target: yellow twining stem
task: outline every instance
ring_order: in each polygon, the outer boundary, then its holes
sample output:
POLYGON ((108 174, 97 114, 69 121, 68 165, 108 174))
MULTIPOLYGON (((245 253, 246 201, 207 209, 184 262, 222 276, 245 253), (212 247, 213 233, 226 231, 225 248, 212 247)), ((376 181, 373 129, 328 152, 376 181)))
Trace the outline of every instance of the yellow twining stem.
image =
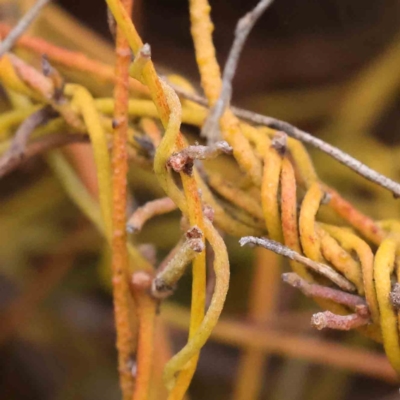
POLYGON ((375 256, 374 269, 375 286, 380 312, 380 321, 384 347, 387 356, 391 364, 400 376, 400 350, 397 314, 390 301, 389 295, 391 291, 391 276, 394 270, 397 245, 396 241, 388 237, 381 243, 375 256))
MULTIPOLYGON (((190 0, 191 31, 195 47, 196 58, 200 73, 202 86, 210 106, 213 106, 218 99, 221 90, 222 84, 220 69, 216 59, 215 50, 212 38, 213 25, 210 18, 210 7, 207 0, 190 0)), ((220 125, 224 139, 232 146, 234 156, 240 165, 249 175, 257 186, 261 186, 262 176, 262 169, 261 162, 255 155, 248 140, 241 131, 239 121, 229 109, 221 116, 220 125)))
POLYGON ((303 144, 295 139, 289 138, 287 144, 295 164, 295 168, 298 174, 299 180, 301 184, 308 188, 314 183, 318 181, 318 177, 317 175, 310 157, 303 144))
MULTIPOLYGON (((292 164, 286 155, 282 161, 281 180, 281 213, 283 236, 285 245, 301 254, 302 253, 299 237, 297 218, 297 207, 296 186, 295 173, 292 164)), ((313 281, 310 274, 302 264, 294 261, 290 261, 290 265, 295 272, 303 278, 309 281, 313 281)))
POLYGON ((316 182, 311 185, 303 200, 300 212, 299 223, 300 239, 304 253, 307 257, 319 262, 323 261, 323 259, 320 248, 320 240, 317 230, 316 232, 315 220, 323 195, 322 189, 320 187, 319 183, 316 182))
POLYGON ((107 138, 92 96, 85 88, 78 85, 72 85, 70 84, 65 87, 65 95, 73 97, 72 102, 81 112, 90 137, 93 145, 94 156, 96 165, 99 190, 99 199, 101 211, 108 238, 111 238, 112 226, 112 217, 111 213, 112 207, 111 161, 108 149, 107 138))
POLYGON ((205 232, 207 239, 214 251, 215 256, 214 265, 214 270, 216 275, 216 279, 214 293, 209 307, 200 327, 192 338, 190 338, 188 344, 177 354, 169 361, 165 368, 164 377, 165 382, 168 388, 172 388, 175 382, 175 374, 185 366, 187 362, 191 359, 206 342, 212 330, 218 321, 226 296, 229 284, 229 266, 227 250, 224 242, 209 220, 205 220, 205 232))
POLYGON ((321 250, 324 258, 332 264, 336 270, 346 277, 350 281, 355 284, 357 291, 360 295, 364 295, 362 272, 360 263, 353 258, 349 252, 345 249, 328 233, 322 228, 318 227, 317 231, 321 238, 321 250))
POLYGON ((343 248, 350 252, 354 251, 359 259, 361 264, 362 272, 363 284, 365 295, 364 293, 372 319, 375 323, 379 323, 379 308, 375 290, 374 277, 374 256, 370 247, 367 243, 351 232, 346 229, 324 224, 323 227, 326 231, 340 243, 343 248))
MULTIPOLYGON (((162 83, 158 78, 151 60, 143 66, 142 77, 149 89, 153 100, 158 110, 162 122, 167 131, 157 151, 154 165, 155 171, 161 185, 169 196, 173 199, 181 210, 188 216, 189 220, 201 223, 203 217, 196 183, 193 179, 184 177, 182 181, 184 188, 186 199, 182 196, 179 190, 171 179, 170 174, 166 169, 166 161, 171 154, 176 143, 180 140, 179 131, 181 119, 181 109, 178 98, 173 91, 169 89, 167 85, 162 83)), ((203 320, 204 306, 200 307, 203 297, 196 296, 193 292, 192 310, 196 310, 196 316, 192 314, 191 323, 191 331, 195 331, 187 346, 170 361, 185 359, 183 364, 178 364, 178 369, 173 369, 174 362, 171 367, 166 366, 166 370, 173 370, 173 375, 184 367, 189 360, 196 355, 207 339, 220 314, 225 298, 228 285, 226 281, 221 293, 221 284, 216 285, 215 292, 208 311, 203 320), (185 358, 188 347, 191 351, 189 357, 185 358), (202 320, 201 325, 196 329, 200 320, 202 320), (198 342, 199 336, 204 342, 198 342)), ((117 0, 106 0, 118 24, 126 36, 135 56, 144 45, 125 10, 117 0)), ((205 274, 204 258, 199 258, 199 264, 195 264, 194 275, 205 274)), ((194 276, 194 282, 197 291, 204 291, 206 288, 200 288, 200 284, 205 281, 204 277, 194 276)), ((221 253, 223 266, 229 265, 226 253, 219 249, 213 249, 221 253)), ((214 231, 212 226, 205 230, 206 237, 211 242, 212 238, 209 237, 214 231)), ((183 377, 183 386, 188 387, 192 374, 183 377)), ((217 275, 222 274, 225 269, 217 271, 217 275)), ((215 265, 216 271, 218 264, 216 258, 215 265)), ((173 389, 173 384, 169 384, 169 388, 173 389)), ((221 282, 217 276, 216 282, 221 282)), ((197 363, 195 359, 192 365, 197 363)))
POLYGON ((54 150, 47 155, 47 160, 56 175, 61 182, 66 191, 82 211, 103 235, 106 235, 104 224, 102 220, 98 204, 92 197, 78 177, 72 167, 65 158, 60 151, 54 150))
POLYGON ((276 241, 282 242, 283 240, 279 208, 279 195, 278 197, 280 175, 282 163, 282 157, 274 147, 270 146, 265 153, 263 175, 263 179, 261 187, 261 200, 264 217, 269 237, 276 241))

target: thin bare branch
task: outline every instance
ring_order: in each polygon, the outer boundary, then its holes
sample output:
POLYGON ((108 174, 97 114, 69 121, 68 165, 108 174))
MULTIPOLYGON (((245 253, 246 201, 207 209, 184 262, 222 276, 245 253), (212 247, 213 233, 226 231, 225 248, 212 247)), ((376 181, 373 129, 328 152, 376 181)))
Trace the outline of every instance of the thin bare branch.
POLYGON ((152 283, 151 292, 154 298, 163 299, 167 297, 173 293, 176 284, 183 274, 184 274, 186 266, 195 258, 197 254, 204 251, 204 244, 202 240, 203 233, 201 231, 198 227, 193 227, 186 232, 186 239, 179 249, 170 260, 166 266, 156 276, 152 283))
MULTIPOLYGON (((266 116, 246 110, 232 106, 230 109, 236 116, 242 119, 255 124, 262 125, 285 132, 289 136, 302 142, 310 145, 325 153, 336 160, 354 171, 368 180, 392 192, 395 198, 400 197, 400 184, 370 168, 358 160, 343 151, 304 131, 299 129, 288 123, 275 118, 266 116)), ((175 85, 171 85, 177 93, 188 100, 195 102, 206 107, 208 106, 207 100, 201 96, 189 93, 175 85)))
POLYGON ((114 40, 116 39, 117 24, 115 19, 109 7, 107 7, 107 22, 109 30, 114 40))
POLYGON ((64 146, 70 144, 75 143, 79 143, 88 142, 89 140, 87 135, 74 134, 62 133, 57 133, 32 141, 26 148, 24 152, 22 157, 9 158, 7 162, 2 163, 0 158, 0 178, 10 173, 16 169, 27 160, 36 156, 44 153, 52 149, 64 146))
POLYGON ((10 147, 7 151, 0 159, 0 171, 7 170, 9 165, 17 163, 22 161, 28 140, 33 131, 39 126, 50 119, 54 114, 50 106, 46 106, 33 113, 21 124, 17 130, 13 139, 10 147))
POLYGON ((232 94, 232 81, 235 74, 240 56, 248 35, 257 21, 268 7, 272 4, 273 0, 261 0, 254 9, 241 18, 236 25, 234 41, 229 53, 228 58, 223 71, 221 92, 219 98, 210 111, 208 116, 202 128, 201 135, 207 138, 209 144, 219 140, 220 135, 219 132, 219 120, 230 102, 232 94))
POLYGON ((311 325, 320 330, 327 328, 338 330, 349 330, 358 328, 366 325, 370 323, 370 319, 369 316, 357 313, 352 314, 344 316, 340 315, 336 315, 329 311, 313 314, 311 321, 311 325))
POLYGON ((334 301, 336 303, 345 305, 353 309, 360 305, 366 305, 365 299, 360 296, 351 294, 340 290, 329 287, 307 282, 295 273, 283 273, 282 276, 283 281, 288 284, 295 288, 299 289, 302 293, 308 297, 315 297, 334 301))
POLYGON ((1 57, 12 48, 14 44, 23 33, 27 30, 29 26, 38 15, 42 9, 50 0, 38 0, 27 12, 19 21, 0 45, 0 57, 1 57))
POLYGON ((370 168, 353 157, 338 148, 327 143, 320 139, 315 137, 308 133, 299 129, 288 123, 274 118, 243 110, 240 110, 239 115, 242 118, 257 124, 264 125, 284 132, 289 136, 302 142, 310 145, 322 151, 365 178, 375 183, 392 192, 395 198, 400 197, 400 184, 381 174, 370 168))
POLYGON ((243 246, 249 244, 263 247, 276 253, 284 256, 290 259, 301 263, 319 274, 324 276, 344 290, 349 291, 355 291, 355 286, 345 278, 329 266, 312 260, 303 256, 283 245, 270 239, 248 236, 246 237, 242 237, 239 241, 240 245, 243 246))

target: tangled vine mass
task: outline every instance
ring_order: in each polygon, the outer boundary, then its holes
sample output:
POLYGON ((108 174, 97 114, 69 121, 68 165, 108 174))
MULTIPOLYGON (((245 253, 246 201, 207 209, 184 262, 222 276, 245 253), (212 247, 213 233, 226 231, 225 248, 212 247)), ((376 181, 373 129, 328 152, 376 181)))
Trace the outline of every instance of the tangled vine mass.
POLYGON ((205 97, 200 96, 187 80, 175 75, 160 77, 152 62, 150 45, 143 43, 131 19, 132 0, 106 0, 115 32, 115 69, 83 54, 71 52, 28 34, 17 35, 8 25, 1 24, 2 49, 0 63, 0 80, 12 108, 0 115, 0 132, 1 144, 0 175, 4 176, 19 167, 23 161, 39 154, 44 154, 51 169, 71 199, 103 235, 112 252, 111 278, 114 304, 120 383, 124 399, 148 399, 151 383, 156 315, 164 300, 173 295, 178 282, 190 264, 192 272, 192 298, 189 336, 186 345, 167 362, 162 375, 171 400, 182 399, 190 385, 201 350, 218 322, 228 290, 230 270, 224 234, 240 237, 240 245, 261 246, 288 258, 293 272, 283 274, 283 280, 314 299, 324 311, 313 315, 312 324, 318 329, 357 330, 376 341, 382 342, 391 365, 400 374, 399 316, 400 296, 399 270, 400 220, 376 221, 360 212, 337 192, 319 179, 304 143, 316 147, 371 181, 391 191, 395 197, 400 195, 399 185, 332 146, 282 121, 231 107, 232 81, 242 46, 252 26, 272 1, 262 1, 239 22, 230 56, 222 75, 212 40, 213 27, 208 0, 190 0, 190 18, 196 58, 205 97), (135 244, 134 236, 150 218, 178 209, 182 215, 181 226, 183 237, 159 265, 154 265, 135 244), (127 219, 127 181, 128 167, 133 170, 146 169, 154 173, 165 195, 141 206, 127 219), (59 147, 89 140, 93 150, 98 188, 91 188, 82 180, 59 147), (93 80, 114 85, 114 98, 97 98, 82 84, 67 82, 62 73, 63 68, 88 76, 93 80), (215 275, 211 298, 207 299, 206 252, 213 252, 212 264, 215 275), (319 211, 334 212, 343 221, 339 226, 324 222, 319 211), (198 128, 197 143, 191 144, 193 138, 180 133, 182 123, 198 128), (18 56, 20 49, 43 60, 41 67, 18 56), (228 180, 223 173, 223 163, 235 171, 236 179, 228 180), (137 372, 132 374, 132 354, 136 359, 137 372))

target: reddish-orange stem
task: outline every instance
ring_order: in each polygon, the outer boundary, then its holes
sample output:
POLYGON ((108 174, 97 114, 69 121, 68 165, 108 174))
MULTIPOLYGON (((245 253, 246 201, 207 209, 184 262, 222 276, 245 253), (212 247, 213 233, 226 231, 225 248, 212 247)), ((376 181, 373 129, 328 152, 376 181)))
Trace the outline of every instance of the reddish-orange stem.
POLYGON ((330 188, 324 186, 324 190, 330 195, 330 200, 328 204, 335 212, 348 222, 369 240, 376 244, 379 244, 385 236, 384 231, 370 218, 359 211, 350 203, 341 197, 337 192, 330 188))
MULTIPOLYGON (((114 73, 113 67, 92 59, 82 53, 65 49, 50 43, 40 38, 33 37, 26 35, 22 35, 16 43, 16 47, 22 47, 39 55, 46 54, 51 62, 73 69, 92 74, 106 81, 116 82, 118 79, 114 73)), ((133 79, 129 79, 129 86, 131 90, 148 95, 148 89, 139 82, 133 79)), ((7 36, 7 35, 11 29, 7 24, 0 23, 0 38, 2 39, 7 36)))
POLYGON ((149 294, 149 289, 151 284, 152 278, 148 273, 141 271, 134 274, 131 287, 136 306, 136 311, 139 324, 138 347, 136 357, 136 381, 135 388, 133 393, 132 400, 148 400, 149 396, 153 361, 154 337, 155 327, 156 302, 149 294))
MULTIPOLYGON (((129 98, 128 85, 129 78, 128 71, 130 63, 131 55, 128 43, 121 30, 117 28, 116 51, 117 55, 115 73, 117 79, 114 92, 115 103, 114 118, 114 124, 115 128, 113 138, 112 166, 113 202, 112 218, 113 222, 112 243, 112 272, 114 308, 117 337, 118 361, 120 377, 120 383, 124 400, 130 399, 133 389, 133 378, 130 366, 134 345, 133 333, 130 324, 131 317, 130 308, 130 296, 128 279, 129 263, 126 241, 126 228, 127 183, 128 161, 127 138, 128 134, 128 102, 129 98)), ((123 0, 122 2, 130 15, 132 7, 132 0, 123 0)))

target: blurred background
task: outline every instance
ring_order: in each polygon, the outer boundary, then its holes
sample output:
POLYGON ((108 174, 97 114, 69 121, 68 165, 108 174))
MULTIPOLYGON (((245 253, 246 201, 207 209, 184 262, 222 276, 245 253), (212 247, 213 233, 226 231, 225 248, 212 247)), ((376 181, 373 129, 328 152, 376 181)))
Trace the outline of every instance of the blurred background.
MULTIPOLYGON (((111 297, 104 273, 110 259, 100 236, 69 199, 42 159, 35 158, 0 182, 0 399, 14 400, 119 399, 111 297)), ((234 82, 233 104, 286 120, 319 136, 394 179, 400 180, 400 72, 400 0, 277 0, 255 27, 244 50, 234 82)), ((263 252, 239 248, 237 238, 225 237, 229 250, 232 272, 230 289, 222 321, 201 354, 200 362, 189 393, 190 399, 277 400, 345 400, 398 398, 398 387, 380 346, 355 333, 317 332, 309 327, 310 316, 318 309, 311 301, 280 283, 280 273, 289 268, 281 259, 263 252)), ((153 59, 162 75, 173 72, 185 76, 200 90, 190 31, 187 0, 135 0, 133 18, 145 42, 151 43, 153 59)), ((106 20, 105 2, 101 0, 55 0, 35 27, 34 35, 113 64, 112 41, 106 20)), ((319 176, 364 212, 377 219, 400 218, 399 205, 390 196, 321 154, 311 151, 319 176)), ((257 2, 211 0, 212 14, 216 28, 214 37, 219 59, 222 66, 232 43, 236 21, 257 2)), ((162 306, 160 318, 165 320, 173 352, 178 351, 186 341, 191 279, 187 274, 170 303, 162 306)), ((162 259, 180 238, 178 212, 152 220, 139 235, 138 242, 155 244, 158 259, 162 259)), ((150 172, 133 170, 129 180, 138 205, 162 194, 150 172)), ((0 19, 13 24, 32 1, 0 0, 0 19)), ((111 93, 111 88, 95 87, 99 94, 111 93)))

